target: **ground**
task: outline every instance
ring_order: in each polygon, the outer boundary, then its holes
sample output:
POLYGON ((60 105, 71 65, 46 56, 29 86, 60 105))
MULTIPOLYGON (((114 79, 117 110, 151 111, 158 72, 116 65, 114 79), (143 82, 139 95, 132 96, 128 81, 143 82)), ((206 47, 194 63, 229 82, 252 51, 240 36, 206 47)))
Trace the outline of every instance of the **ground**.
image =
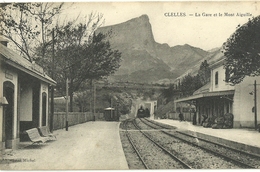
POLYGON ((0 163, 1 169, 24 170, 44 170, 48 169, 57 170, 70 170, 91 169, 95 169, 99 170, 104 169, 108 170, 111 169, 118 169, 122 170, 128 168, 121 145, 118 128, 119 122, 96 122, 89 122, 69 127, 69 131, 61 130, 54 131, 54 133, 57 137, 57 141, 51 141, 46 144, 36 145, 30 146, 10 152, 4 155, 2 162, 0 163))

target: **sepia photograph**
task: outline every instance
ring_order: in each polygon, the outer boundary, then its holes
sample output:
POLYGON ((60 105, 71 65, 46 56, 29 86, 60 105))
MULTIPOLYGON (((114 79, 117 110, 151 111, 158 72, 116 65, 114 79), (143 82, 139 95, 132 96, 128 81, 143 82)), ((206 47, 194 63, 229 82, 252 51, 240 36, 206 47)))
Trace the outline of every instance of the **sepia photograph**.
POLYGON ((0 170, 121 170, 157 170, 212 169, 216 170, 243 169, 260 169, 260 1, 135 1, 67 1, 18 2, 0 1, 0 156, 0 170))

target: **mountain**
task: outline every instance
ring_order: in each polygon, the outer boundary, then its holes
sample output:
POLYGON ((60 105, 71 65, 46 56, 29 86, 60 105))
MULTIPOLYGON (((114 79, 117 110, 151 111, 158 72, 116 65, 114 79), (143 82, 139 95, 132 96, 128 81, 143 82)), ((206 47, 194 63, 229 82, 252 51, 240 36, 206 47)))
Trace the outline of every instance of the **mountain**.
POLYGON ((166 44, 157 44, 159 43, 156 44, 157 48, 156 49, 158 54, 159 54, 161 59, 170 67, 172 72, 178 75, 180 75, 186 71, 190 68, 194 66, 193 65, 203 58, 208 55, 208 52, 205 51, 199 48, 193 47, 187 44, 183 45, 179 45, 172 47, 170 47, 166 44))
POLYGON ((198 61, 192 66, 180 75, 178 78, 182 78, 189 73, 189 74, 194 75, 196 75, 200 67, 201 63, 205 60, 207 60, 207 63, 210 65, 214 63, 222 58, 223 58, 224 54, 221 52, 221 48, 215 48, 211 50, 210 50, 206 56, 198 61))
POLYGON ((187 44, 171 47, 167 44, 161 44, 156 42, 153 35, 152 28, 147 15, 143 15, 141 16, 119 24, 99 28, 96 32, 108 33, 110 32, 109 40, 111 44, 112 48, 117 49, 122 53, 122 61, 119 70, 115 73, 116 74, 108 79, 113 80, 129 81, 138 82, 156 82, 163 79, 169 79, 171 80, 176 78, 188 69, 192 67, 195 63, 203 58, 209 54, 205 51, 199 48, 193 47, 187 44))

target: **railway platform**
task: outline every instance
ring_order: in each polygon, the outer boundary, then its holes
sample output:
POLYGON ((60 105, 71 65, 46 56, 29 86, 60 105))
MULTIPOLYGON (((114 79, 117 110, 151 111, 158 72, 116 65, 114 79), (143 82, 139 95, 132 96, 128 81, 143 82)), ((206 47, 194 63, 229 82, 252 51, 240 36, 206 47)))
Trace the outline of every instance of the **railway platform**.
POLYGON ((86 123, 70 126, 68 130, 62 129, 54 131, 54 136, 56 134, 57 140, 38 145, 34 145, 30 142, 25 143, 21 143, 22 148, 13 151, 9 151, 0 158, 0 169, 3 170, 124 170, 128 169, 128 165, 122 147, 119 132, 119 122, 92 121, 86 123))
POLYGON ((252 152, 256 154, 260 154, 260 134, 257 130, 251 129, 240 128, 224 129, 219 129, 205 128, 202 126, 193 125, 192 123, 187 121, 183 121, 181 122, 177 120, 167 119, 157 119, 154 121, 170 125, 177 127, 177 129, 182 130, 188 130, 193 132, 197 134, 199 136, 197 137, 202 137, 210 140, 214 140, 223 144, 229 145, 229 146, 233 147, 247 151, 252 152))

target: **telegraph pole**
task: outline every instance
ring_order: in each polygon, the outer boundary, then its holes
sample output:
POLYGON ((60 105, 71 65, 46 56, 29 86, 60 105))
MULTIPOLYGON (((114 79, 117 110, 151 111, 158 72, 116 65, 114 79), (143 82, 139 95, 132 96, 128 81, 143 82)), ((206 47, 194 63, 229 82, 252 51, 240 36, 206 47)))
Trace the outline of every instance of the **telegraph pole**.
POLYGON ((111 98, 111 120, 113 115, 112 114, 112 95, 111 98))
POLYGON ((95 122, 96 118, 95 120, 96 115, 95 117, 96 110, 96 106, 95 108, 96 104, 96 88, 95 81, 94 79, 93 88, 93 92, 94 96, 93 97, 93 107, 94 119, 95 122))
POLYGON ((66 131, 68 131, 68 77, 66 80, 66 131))
MULTIPOLYGON (((51 88, 51 108, 50 123, 50 130, 52 133, 54 128, 53 126, 54 110, 54 85, 52 85, 51 88)), ((51 76, 53 80, 54 77, 54 29, 53 27, 52 34, 52 63, 51 76)))
POLYGON ((89 104, 90 103, 89 109, 90 107, 90 111, 92 114, 93 110, 93 106, 92 102, 94 98, 92 97, 94 96, 93 93, 93 89, 92 78, 90 81, 90 94, 91 96, 89 104))
POLYGON ((257 130, 257 92, 256 85, 257 87, 256 81, 255 79, 254 84, 254 107, 255 121, 255 130, 257 130))

